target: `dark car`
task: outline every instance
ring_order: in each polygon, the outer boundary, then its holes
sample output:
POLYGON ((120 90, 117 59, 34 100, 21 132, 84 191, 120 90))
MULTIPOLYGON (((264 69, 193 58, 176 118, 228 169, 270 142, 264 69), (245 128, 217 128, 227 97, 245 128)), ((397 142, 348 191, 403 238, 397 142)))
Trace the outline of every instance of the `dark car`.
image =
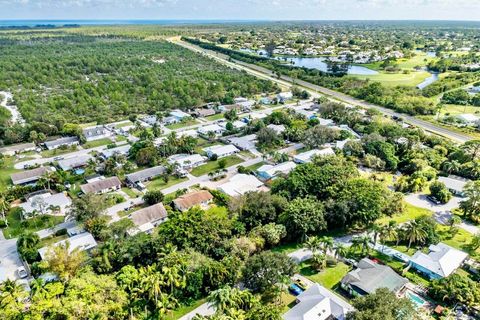
POLYGON ((297 284, 291 284, 288 289, 290 293, 296 296, 300 295, 303 291, 297 284))
POLYGON ((435 196, 430 195, 426 197, 428 198, 427 199, 436 205, 440 205, 442 203, 434 197, 435 196))

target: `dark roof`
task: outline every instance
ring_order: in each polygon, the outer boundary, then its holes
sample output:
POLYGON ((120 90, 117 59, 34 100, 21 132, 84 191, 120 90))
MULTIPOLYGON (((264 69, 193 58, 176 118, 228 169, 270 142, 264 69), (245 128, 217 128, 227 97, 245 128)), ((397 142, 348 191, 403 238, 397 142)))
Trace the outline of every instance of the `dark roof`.
POLYGON ((149 223, 153 223, 159 220, 166 218, 168 214, 162 203, 159 203, 154 205, 141 209, 132 213, 130 216, 131 219, 136 226, 140 226, 149 223))
POLYGON ((47 148, 50 148, 63 145, 77 142, 78 144, 79 140, 77 137, 73 136, 71 137, 65 137, 50 141, 47 141, 44 143, 47 148))
POLYGON ((24 143, 22 144, 18 144, 6 146, 0 148, 0 153, 9 152, 22 152, 23 150, 35 148, 35 144, 33 143, 24 143))
POLYGON ((83 193, 90 193, 88 192, 95 193, 100 192, 104 190, 113 188, 114 187, 120 187, 121 183, 117 176, 113 176, 115 177, 111 177, 104 179, 81 185, 80 187, 83 193))
POLYGON ((51 169, 47 167, 40 167, 30 170, 28 170, 12 174, 11 175, 11 179, 13 184, 15 185, 27 183, 32 182, 37 180, 43 175, 50 171, 51 171, 51 169))
POLYGON ((176 207, 180 210, 188 209, 196 205, 199 205, 203 202, 208 201, 213 199, 213 197, 209 191, 205 190, 200 190, 202 191, 199 191, 183 195, 179 197, 173 201, 176 207))
POLYGON ((135 183, 145 181, 159 176, 165 172, 165 167, 163 166, 158 166, 150 168, 149 168, 132 173, 125 176, 127 181, 131 183, 135 183))

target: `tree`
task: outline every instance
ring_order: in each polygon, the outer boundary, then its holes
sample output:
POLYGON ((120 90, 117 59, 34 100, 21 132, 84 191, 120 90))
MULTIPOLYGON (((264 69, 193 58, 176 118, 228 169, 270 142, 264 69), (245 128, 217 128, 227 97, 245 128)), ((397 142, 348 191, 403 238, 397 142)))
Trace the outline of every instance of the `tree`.
POLYGON ((164 198, 164 194, 159 190, 152 190, 148 191, 144 194, 143 199, 148 205, 153 205, 162 202, 164 198))
POLYGON ((437 181, 435 181, 430 184, 430 194, 436 199, 442 203, 446 203, 451 199, 452 195, 443 182, 437 181))
POLYGON ((26 260, 31 263, 31 262, 35 261, 38 256, 38 250, 40 239, 37 233, 29 232, 21 234, 17 241, 17 248, 20 255, 26 260))
POLYGON ((423 229, 421 224, 416 220, 415 220, 407 222, 404 227, 405 233, 405 235, 408 241, 408 249, 410 249, 412 243, 422 243, 426 240, 427 236, 427 232, 423 229))
POLYGON ((478 181, 474 181, 467 183, 464 189, 465 199, 460 202, 460 208, 463 210, 464 216, 469 217, 476 216, 480 216, 480 180, 478 181))
POLYGON ((219 160, 218 161, 218 165, 219 169, 225 169, 227 165, 227 159, 223 158, 219 160))
POLYGON ((474 306, 480 302, 480 286, 478 282, 472 280, 466 276, 454 273, 447 277, 431 281, 429 293, 431 293, 433 298, 446 302, 450 305, 454 305, 456 303, 462 303, 470 306, 474 306))
POLYGON ((85 262, 86 258, 85 253, 78 248, 70 250, 70 242, 67 240, 65 244, 61 244, 48 248, 46 254, 45 261, 50 271, 58 275, 60 279, 66 282, 76 275, 85 262))
POLYGON ((305 131, 304 137, 302 142, 311 149, 319 148, 323 146, 325 143, 329 143, 334 141, 338 139, 340 134, 339 131, 326 126, 317 125, 305 131))
POLYGON ((247 260, 243 274, 243 281, 246 287, 252 290, 253 293, 271 294, 275 292, 278 284, 287 282, 291 276, 295 273, 296 265, 292 259, 284 254, 276 252, 265 251, 254 255, 247 260))
POLYGON ((6 217, 6 215, 10 208, 10 203, 6 198, 4 194, 0 194, 0 213, 2 218, 5 223, 5 226, 8 226, 8 221, 6 217))
POLYGON ((265 245, 269 246, 273 246, 279 244, 280 242, 287 234, 285 226, 281 224, 269 223, 262 226, 255 227, 252 231, 252 233, 261 237, 265 240, 265 245))
POLYGON ((257 133, 257 142, 260 147, 269 147, 279 145, 282 141, 280 137, 274 129, 266 127, 262 127, 257 133))
POLYGON ((206 300, 214 306, 216 311, 222 313, 228 312, 231 309, 240 309, 245 311, 251 309, 256 302, 257 304, 257 299, 247 290, 242 290, 228 286, 212 291, 206 300))
POLYGON ((2 315, 7 319, 18 319, 22 313, 25 307, 23 300, 28 296, 22 286, 15 281, 9 280, 11 279, 7 279, 0 284, 0 310, 2 310, 2 315))
POLYGON ((465 154, 469 156, 471 160, 474 160, 480 157, 480 140, 472 140, 465 142, 461 147, 461 149, 465 154))
POLYGON ((73 198, 70 213, 77 221, 82 222, 103 215, 105 210, 108 206, 105 195, 99 195, 92 193, 86 193, 83 197, 73 198))
POLYGON ((246 225, 247 230, 250 230, 256 227, 259 227, 266 224, 276 222, 279 214, 282 212, 287 202, 282 197, 266 192, 248 192, 237 198, 231 198, 229 201, 229 208, 231 212, 238 214, 238 219, 246 225))
POLYGON ((397 298, 395 294, 386 288, 381 288, 368 295, 356 298, 352 302, 352 304, 356 310, 347 314, 347 320, 383 320, 416 319, 417 312, 412 302, 407 298, 397 298))
POLYGON ((326 223, 324 217, 325 210, 323 204, 311 196, 304 198, 297 198, 287 204, 284 212, 279 215, 279 222, 286 226, 289 238, 294 239, 298 238, 302 241, 306 239, 307 236, 318 232, 326 228, 326 223))

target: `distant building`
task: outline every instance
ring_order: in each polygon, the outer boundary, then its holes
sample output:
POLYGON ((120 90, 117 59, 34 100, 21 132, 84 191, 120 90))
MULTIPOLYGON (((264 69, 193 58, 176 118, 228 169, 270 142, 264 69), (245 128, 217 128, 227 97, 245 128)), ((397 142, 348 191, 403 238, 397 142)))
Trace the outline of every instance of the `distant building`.
POLYGON ((175 109, 170 112, 168 117, 166 117, 163 119, 163 123, 167 125, 178 123, 190 117, 190 115, 178 109, 175 109))
POLYGON ((128 144, 117 147, 103 150, 100 153, 101 157, 105 159, 107 159, 115 155, 121 155, 128 156, 131 146, 128 144))
POLYGON ((13 155, 25 152, 32 151, 36 150, 36 145, 33 143, 22 143, 24 144, 19 144, 11 145, 0 148, 0 154, 2 154, 6 156, 13 156, 13 155))
POLYGON ((463 197, 465 196, 464 189, 466 185, 470 180, 465 179, 451 175, 447 177, 445 177, 439 176, 437 180, 445 184, 446 188, 453 194, 457 196, 463 197))
POLYGON ((281 317, 285 320, 345 320, 348 313, 354 311, 355 308, 334 293, 316 283, 296 297, 296 302, 298 303, 281 317))
POLYGON ((111 136, 111 132, 104 127, 99 125, 100 126, 96 126, 85 128, 82 131, 86 141, 92 141, 101 139, 106 138, 111 136))
POLYGON ((13 184, 16 185, 20 185, 33 184, 37 182, 41 177, 45 175, 49 172, 54 171, 52 168, 48 167, 39 167, 34 169, 22 171, 17 173, 11 174, 11 179, 13 184))
POLYGON ((217 124, 209 124, 211 125, 204 126, 197 129, 198 134, 204 137, 208 138, 210 133, 214 133, 216 137, 217 136, 221 134, 226 130, 217 124))
POLYGON ((234 137, 229 139, 229 142, 237 147, 242 150, 250 150, 255 149, 256 145, 256 137, 255 133, 250 135, 239 137, 234 137))
POLYGON ((364 259, 360 260, 355 270, 349 272, 341 281, 341 287, 353 296, 361 296, 373 293, 380 288, 386 288, 396 294, 400 292, 408 282, 408 280, 402 277, 389 267, 384 265, 379 264, 365 257, 364 259))
POLYGON ((242 121, 237 120, 232 122, 226 121, 218 122, 218 126, 219 125, 226 130, 227 124, 230 123, 232 124, 233 128, 238 130, 239 129, 246 127, 247 125, 246 123, 242 121))
POLYGON ((210 109, 200 108, 199 109, 195 109, 195 114, 199 117, 206 117, 211 116, 216 114, 215 110, 214 109, 210 109))
POLYGON ((92 160, 92 156, 88 154, 84 155, 80 155, 75 157, 63 159, 58 161, 58 165, 63 171, 67 171, 86 166, 88 163, 91 158, 92 160))
POLYGON ((188 137, 197 138, 198 136, 198 132, 196 130, 190 129, 191 130, 187 130, 176 132, 176 135, 179 137, 188 137))
POLYGON ((188 170, 201 165, 204 164, 207 158, 202 156, 198 154, 176 154, 178 155, 173 155, 171 156, 167 159, 168 163, 173 164, 177 163, 181 169, 186 170, 188 170))
POLYGON ((315 149, 302 153, 296 155, 293 159, 296 163, 302 164, 307 163, 312 161, 314 157, 318 156, 322 157, 323 156, 330 156, 335 155, 335 153, 331 147, 320 150, 319 149, 315 149))
POLYGON ((68 210, 68 208, 72 203, 70 199, 66 194, 62 193, 52 194, 49 192, 45 192, 43 193, 34 195, 28 198, 26 202, 19 205, 23 209, 26 216, 30 216, 34 214, 50 214, 57 210, 60 214, 64 215, 68 210))
POLYGON ((162 203, 157 203, 157 204, 141 209, 130 214, 129 217, 132 221, 134 223, 135 227, 127 231, 129 235, 134 235, 140 232, 144 232, 148 233, 152 232, 155 227, 167 219, 168 214, 162 203))
POLYGON ((429 245, 429 254, 426 254, 421 251, 417 251, 410 260, 411 267, 424 274, 431 279, 438 279, 447 277, 463 265, 464 261, 468 258, 468 254, 464 252, 451 247, 443 243, 439 243, 436 245, 429 245))
POLYGON ((457 119, 461 122, 467 125, 474 125, 478 124, 480 119, 479 117, 472 114, 459 114, 461 115, 457 115, 457 119))
POLYGON ((293 93, 289 91, 290 92, 282 92, 278 94, 277 93, 277 98, 280 102, 284 102, 293 98, 293 93))
POLYGON ((143 117, 142 116, 141 121, 142 121, 146 123, 151 126, 155 125, 157 122, 157 117, 154 115, 147 115, 143 117))
POLYGON ((121 188, 121 183, 117 176, 113 176, 115 177, 111 177, 84 184, 80 186, 81 191, 86 194, 89 193, 97 193, 95 194, 105 193, 118 190, 121 188))
POLYGON ((269 180, 274 178, 278 176, 280 174, 285 174, 285 175, 291 172, 296 166, 296 164, 292 161, 289 161, 275 165, 264 165, 257 169, 257 175, 261 178, 265 180, 269 180))
POLYGON ((229 156, 239 152, 241 151, 233 145, 215 145, 213 146, 208 147, 201 149, 206 153, 209 158, 211 158, 215 155, 219 158, 221 158, 229 156))
POLYGON ((280 125, 270 124, 266 127, 271 129, 273 130, 278 134, 282 134, 286 129, 284 125, 280 125))
POLYGON ((209 191, 205 190, 199 190, 201 191, 192 192, 181 196, 177 198, 173 201, 175 208, 180 211, 186 211, 195 206, 205 207, 209 205, 213 199, 213 197, 209 191))
POLYGON ((151 180, 160 176, 164 173, 165 173, 165 167, 163 166, 156 166, 154 167, 153 167, 142 170, 132 173, 125 175, 125 179, 128 185, 136 186, 139 183, 151 180))
MULTIPOLYGON (((91 233, 85 232, 83 233, 79 234, 61 241, 57 242, 53 245, 54 247, 64 245, 68 242, 69 244, 69 253, 77 249, 81 251, 89 251, 98 245, 91 233)), ((42 260, 48 257, 51 247, 43 247, 38 250, 42 260)))
POLYGON ((44 144, 46 148, 46 149, 51 150, 56 149, 63 146, 71 146, 78 145, 79 141, 78 137, 65 137, 54 140, 45 142, 44 144))
POLYGON ((221 185, 216 188, 219 190, 230 196, 239 196, 252 191, 259 191, 263 184, 262 182, 252 175, 242 174, 237 174, 231 178, 228 182, 221 185))

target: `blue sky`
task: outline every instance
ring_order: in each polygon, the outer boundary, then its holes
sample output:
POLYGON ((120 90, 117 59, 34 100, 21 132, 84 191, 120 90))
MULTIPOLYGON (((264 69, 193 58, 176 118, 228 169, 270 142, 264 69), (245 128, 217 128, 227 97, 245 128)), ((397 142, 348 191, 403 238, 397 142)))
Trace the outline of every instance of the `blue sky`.
POLYGON ((433 20, 480 20, 480 0, 0 0, 0 20, 11 19, 192 19, 277 20, 334 20, 338 19, 353 20, 394 20, 398 19, 433 20))

